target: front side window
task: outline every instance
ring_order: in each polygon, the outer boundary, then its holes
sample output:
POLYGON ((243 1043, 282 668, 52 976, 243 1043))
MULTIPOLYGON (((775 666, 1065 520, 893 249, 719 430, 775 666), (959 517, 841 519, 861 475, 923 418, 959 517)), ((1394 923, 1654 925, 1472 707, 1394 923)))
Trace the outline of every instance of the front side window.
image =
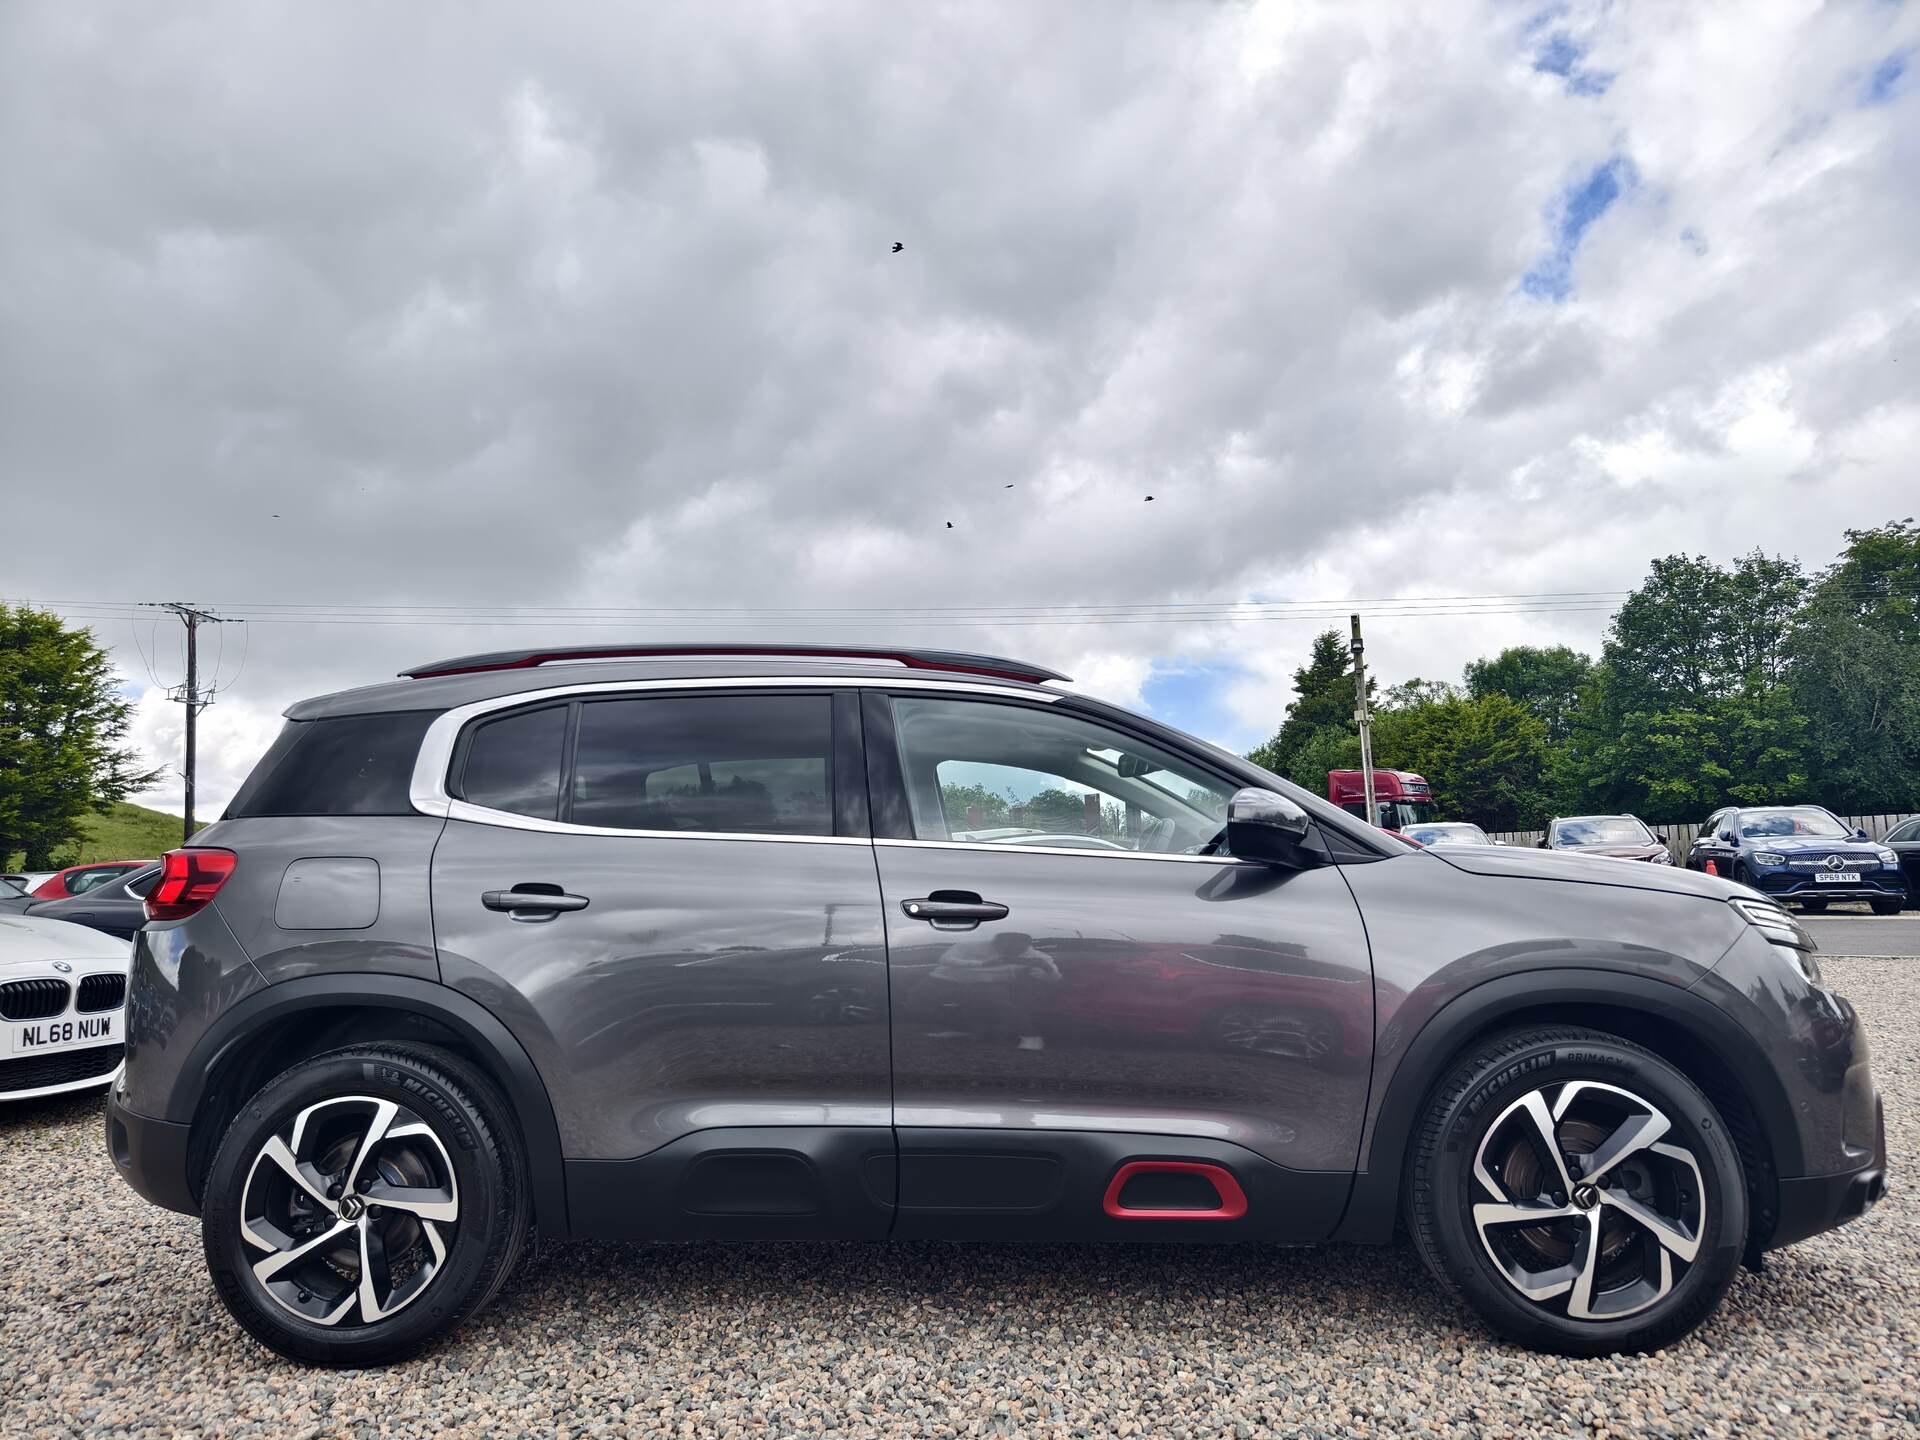
POLYGON ((825 836, 834 834, 831 773, 831 697, 823 695, 779 696, 668 696, 588 702, 580 707, 569 819, 575 824, 628 829, 825 836))
POLYGON ((1884 843, 1903 843, 1920 840, 1920 819, 1913 819, 1900 824, 1887 834, 1884 843))
POLYGON ((966 700, 896 697, 891 705, 915 838, 997 845, 1012 849, 1067 848, 1087 852, 1197 853, 1220 835, 1233 786, 1168 753, 1079 717, 1027 707, 966 700))

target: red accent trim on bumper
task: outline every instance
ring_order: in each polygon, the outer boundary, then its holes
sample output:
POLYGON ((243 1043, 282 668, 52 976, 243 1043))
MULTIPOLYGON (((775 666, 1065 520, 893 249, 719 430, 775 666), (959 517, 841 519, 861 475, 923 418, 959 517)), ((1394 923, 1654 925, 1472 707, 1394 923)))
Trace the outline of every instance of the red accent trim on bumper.
POLYGON ((1164 1221, 1177 1220, 1236 1220, 1245 1216, 1248 1206, 1244 1192, 1232 1174, 1223 1167, 1211 1163, 1169 1160, 1141 1160, 1124 1163, 1116 1172, 1105 1193, 1102 1206, 1106 1214, 1114 1219, 1164 1221), (1142 1173, 1176 1173, 1201 1175, 1211 1182, 1221 1201, 1216 1208, 1205 1210, 1181 1209, 1137 1209, 1120 1206, 1120 1195, 1128 1180, 1142 1173))

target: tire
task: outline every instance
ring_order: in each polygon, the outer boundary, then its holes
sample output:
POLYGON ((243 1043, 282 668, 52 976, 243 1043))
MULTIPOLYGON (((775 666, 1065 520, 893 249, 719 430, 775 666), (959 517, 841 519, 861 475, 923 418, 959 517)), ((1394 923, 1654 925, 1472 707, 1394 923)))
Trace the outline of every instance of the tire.
POLYGON ((1406 1198, 1408 1228, 1427 1268, 1497 1334, 1531 1349, 1579 1357, 1659 1349, 1689 1333, 1719 1306, 1739 1269, 1748 1229, 1748 1199, 1742 1167, 1723 1119, 1695 1085, 1665 1060, 1626 1040, 1592 1030, 1555 1026, 1513 1031, 1478 1044, 1454 1066, 1434 1092, 1414 1140, 1406 1198), (1583 1179, 1588 1157, 1636 1134, 1646 1142, 1621 1155, 1594 1186, 1583 1179), (1549 1129, 1574 1184, 1566 1190, 1544 1147, 1549 1129), (1521 1209, 1541 1211, 1541 1224, 1515 1224, 1508 1216, 1521 1209), (1628 1204, 1665 1226, 1666 1240, 1627 1209, 1628 1204))
POLYGON ((1870 901, 1872 913, 1878 916, 1892 916, 1900 914, 1904 907, 1904 901, 1898 898, 1875 898, 1870 901))
POLYGON ((1813 899, 1811 900, 1802 900, 1797 902, 1800 909, 1806 914, 1822 914, 1826 912, 1829 902, 1824 899, 1813 899))
POLYGON ((229 1312, 254 1339, 288 1357, 320 1365, 356 1368, 389 1364, 413 1354, 478 1311, 503 1285, 524 1247, 530 1222, 526 1155, 507 1103, 485 1076, 459 1057, 434 1047, 395 1044, 347 1048, 304 1061, 277 1077, 245 1104, 224 1135, 208 1173, 201 1232, 210 1275, 229 1312), (370 1154, 361 1153, 372 1134, 379 1134, 370 1154))

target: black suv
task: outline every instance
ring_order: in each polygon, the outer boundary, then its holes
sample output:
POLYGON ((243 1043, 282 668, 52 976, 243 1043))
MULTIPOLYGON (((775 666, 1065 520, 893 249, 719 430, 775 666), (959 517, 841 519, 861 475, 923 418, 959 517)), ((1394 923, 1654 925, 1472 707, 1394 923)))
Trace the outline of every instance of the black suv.
POLYGON ((529 1238, 1390 1241, 1403 1222, 1433 1274, 1506 1337, 1574 1355, 1664 1345, 1714 1310, 1742 1261, 1858 1216, 1884 1189, 1883 1119, 1854 1010, 1823 985, 1808 934, 1780 908, 1727 880, 1663 868, 1492 847, 1409 848, 1236 756, 1056 684, 1063 676, 1011 660, 933 651, 706 645, 487 654, 425 666, 393 682, 301 703, 221 821, 166 858, 134 956, 126 1072, 109 1100, 107 1143, 128 1182, 157 1203, 200 1216, 211 1275, 235 1318, 266 1345, 314 1362, 363 1365, 396 1359, 469 1316, 503 1285, 529 1238))

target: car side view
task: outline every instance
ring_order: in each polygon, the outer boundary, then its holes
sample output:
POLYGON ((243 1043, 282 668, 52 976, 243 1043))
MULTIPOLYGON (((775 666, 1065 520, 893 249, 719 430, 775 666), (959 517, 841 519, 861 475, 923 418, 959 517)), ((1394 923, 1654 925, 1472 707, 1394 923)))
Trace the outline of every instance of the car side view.
POLYGON ((1786 912, 1727 879, 1498 846, 1409 847, 1236 756, 1065 687, 1053 671, 1003 658, 913 649, 658 645, 500 652, 421 666, 397 681, 301 702, 221 820, 166 857, 134 949, 126 1070, 109 1097, 106 1142, 124 1178, 152 1201, 199 1217, 213 1284, 240 1325, 275 1350, 324 1365, 390 1363, 457 1325, 504 1286, 530 1236, 647 1241, 722 1239, 1390 1242, 1403 1226, 1437 1282, 1516 1342, 1579 1356, 1664 1346, 1714 1311, 1742 1262, 1857 1217, 1885 1190, 1884 1120, 1855 1011, 1823 984, 1810 937, 1786 912))

